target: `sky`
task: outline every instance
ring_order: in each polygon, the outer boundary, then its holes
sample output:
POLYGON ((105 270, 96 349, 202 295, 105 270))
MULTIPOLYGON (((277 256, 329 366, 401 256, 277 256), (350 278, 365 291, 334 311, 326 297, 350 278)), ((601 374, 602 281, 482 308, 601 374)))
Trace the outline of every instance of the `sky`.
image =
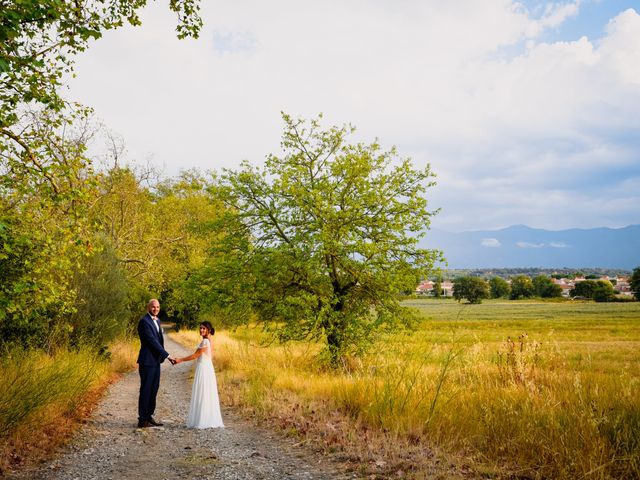
POLYGON ((68 97, 94 108, 96 116, 126 144, 125 160, 135 164, 151 164, 173 177, 182 169, 218 170, 237 167, 243 159, 260 165, 268 154, 280 154, 281 110, 295 117, 313 118, 322 112, 324 126, 350 124, 357 128, 352 141, 379 142, 384 148, 396 147, 401 157, 410 157, 418 169, 430 165, 438 183, 426 193, 430 209, 440 209, 430 226, 447 231, 491 230, 518 224, 554 230, 571 228, 618 227, 640 223, 640 1, 610 0, 537 1, 485 0, 328 0, 321 2, 306 0, 204 0, 201 13, 205 24, 199 39, 177 40, 174 31, 176 20, 164 2, 150 4, 142 13, 143 26, 108 32, 77 59, 76 78, 69 82, 68 97))

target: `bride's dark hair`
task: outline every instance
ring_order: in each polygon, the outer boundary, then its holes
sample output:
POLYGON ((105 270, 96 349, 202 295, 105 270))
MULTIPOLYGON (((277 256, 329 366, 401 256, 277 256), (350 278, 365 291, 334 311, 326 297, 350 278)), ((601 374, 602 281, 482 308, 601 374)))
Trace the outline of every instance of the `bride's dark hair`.
POLYGON ((213 336, 215 334, 215 330, 211 323, 208 321, 204 321, 200 323, 200 325, 205 327, 209 331, 209 335, 213 336))

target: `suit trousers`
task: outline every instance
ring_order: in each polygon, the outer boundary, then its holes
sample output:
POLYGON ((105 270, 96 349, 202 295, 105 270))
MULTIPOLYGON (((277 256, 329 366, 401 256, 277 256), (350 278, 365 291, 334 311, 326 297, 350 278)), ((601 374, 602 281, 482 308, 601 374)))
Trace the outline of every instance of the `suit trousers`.
POLYGON ((158 392, 160 380, 160 364, 156 365, 139 365, 139 373, 141 382, 140 389, 138 407, 139 416, 138 420, 143 422, 149 420, 155 412, 156 404, 156 397, 158 392))

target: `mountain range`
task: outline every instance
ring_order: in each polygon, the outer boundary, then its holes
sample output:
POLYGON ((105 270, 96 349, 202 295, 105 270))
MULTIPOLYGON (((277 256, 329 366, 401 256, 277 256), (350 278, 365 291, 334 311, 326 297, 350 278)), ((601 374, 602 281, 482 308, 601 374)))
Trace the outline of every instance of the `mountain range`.
POLYGON ((426 235, 420 242, 420 246, 426 248, 434 248, 442 250, 447 261, 446 267, 454 269, 485 268, 515 268, 528 267, 551 268, 612 268, 630 270, 640 265, 640 225, 632 225, 621 228, 570 229, 555 231, 533 228, 523 225, 516 225, 498 230, 474 231, 455 233, 434 229, 428 231, 426 235))

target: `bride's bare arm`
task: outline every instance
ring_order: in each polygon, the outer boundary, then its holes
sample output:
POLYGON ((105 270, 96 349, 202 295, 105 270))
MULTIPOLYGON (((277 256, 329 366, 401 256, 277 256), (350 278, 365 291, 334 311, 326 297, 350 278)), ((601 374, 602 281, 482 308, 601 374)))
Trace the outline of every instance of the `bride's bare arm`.
POLYGON ((176 358, 176 363, 180 363, 182 362, 194 360, 202 354, 206 348, 206 346, 201 347, 203 348, 198 348, 194 353, 188 356, 184 357, 176 358))

